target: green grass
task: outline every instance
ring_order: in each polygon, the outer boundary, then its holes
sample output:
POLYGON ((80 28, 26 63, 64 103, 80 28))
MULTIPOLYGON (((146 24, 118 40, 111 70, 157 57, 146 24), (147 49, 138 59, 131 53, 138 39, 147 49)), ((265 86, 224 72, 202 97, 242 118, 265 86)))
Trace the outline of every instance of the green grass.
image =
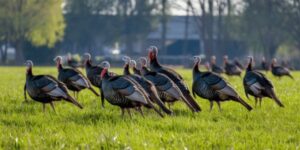
MULTIPOLYGON (((300 145, 300 72, 292 72, 296 80, 285 78, 281 80, 276 79, 269 73, 267 76, 273 81, 279 98, 284 102, 285 108, 280 108, 272 101, 268 99, 264 99, 261 108, 257 107, 251 112, 249 112, 239 104, 232 102, 228 102, 222 103, 223 112, 219 112, 215 104, 213 111, 209 113, 209 101, 199 98, 196 99, 204 111, 196 114, 191 113, 182 102, 177 102, 173 108, 175 115, 161 118, 151 110, 145 110, 145 118, 141 117, 138 112, 134 112, 131 120, 128 115, 124 118, 120 118, 120 109, 107 103, 105 109, 101 108, 100 98, 96 97, 89 91, 84 90, 80 93, 78 101, 84 105, 83 111, 66 102, 55 102, 57 114, 52 111, 50 106, 45 107, 47 112, 43 113, 41 104, 37 102, 31 101, 28 103, 23 103, 23 88, 25 81, 25 67, 0 67, 1 72, 0 77, 0 147, 3 149, 73 149, 77 148, 84 149, 173 149, 281 149, 299 149, 300 145)), ((56 76, 57 72, 55 68, 45 67, 34 67, 32 71, 36 74, 51 74, 56 76)), ((245 100, 242 84, 242 79, 234 77, 228 80, 245 100)), ((191 86, 192 79, 191 70, 182 70, 178 70, 184 77, 187 83, 191 86)), ((247 100, 253 107, 254 100, 247 100)), ((120 68, 114 71, 121 73, 120 68)))

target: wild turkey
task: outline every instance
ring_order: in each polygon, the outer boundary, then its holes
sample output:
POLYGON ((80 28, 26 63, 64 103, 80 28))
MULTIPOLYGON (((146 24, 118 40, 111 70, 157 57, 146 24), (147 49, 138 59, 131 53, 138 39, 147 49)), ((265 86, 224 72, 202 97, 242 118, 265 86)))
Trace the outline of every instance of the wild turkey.
POLYGON ((242 70, 234 64, 229 62, 228 57, 226 54, 224 57, 224 65, 225 73, 230 76, 241 76, 242 70))
POLYGON ((179 88, 177 86, 170 78, 163 74, 156 72, 151 71, 146 67, 147 61, 147 59, 143 57, 141 57, 140 59, 139 57, 138 63, 140 64, 141 68, 140 70, 143 77, 152 82, 155 86, 158 92, 158 94, 160 98, 164 103, 168 103, 170 108, 170 104, 172 104, 180 99, 184 101, 189 108, 193 111, 194 111, 194 108, 184 96, 181 92, 179 88))
POLYGON ((210 101, 210 110, 212 110, 213 105, 213 101, 217 102, 217 103, 221 112, 221 107, 220 102, 231 100, 232 100, 241 104, 250 111, 252 107, 246 103, 228 83, 220 76, 214 73, 210 72, 203 72, 199 70, 199 65, 201 61, 200 57, 195 56, 194 58, 193 77, 193 82, 192 89, 194 97, 196 97, 196 94, 202 98, 207 99, 210 101))
POLYGON ((270 66, 268 62, 266 61, 265 57, 262 57, 261 67, 262 69, 263 70, 267 72, 270 70, 270 66))
POLYGON ((255 106, 257 105, 258 99, 261 106, 261 103, 263 97, 268 97, 274 100, 280 107, 285 107, 277 97, 274 91, 274 88, 270 80, 268 80, 266 76, 263 74, 257 71, 252 69, 252 62, 253 58, 251 57, 250 56, 248 66, 246 70, 246 73, 244 77, 243 83, 245 91, 247 98, 249 98, 248 94, 249 94, 255 97, 255 106))
POLYGON ((236 57, 234 60, 234 64, 242 70, 244 70, 244 66, 236 57))
POLYGON ((65 83, 69 90, 74 91, 75 95, 77 94, 77 97, 80 91, 87 88, 88 89, 93 92, 96 96, 100 96, 99 95, 92 87, 89 81, 88 80, 79 70, 71 68, 64 68, 62 65, 61 60, 62 62, 62 58, 61 56, 57 56, 54 60, 56 63, 58 71, 58 78, 61 82, 65 83))
POLYGON ((213 56, 211 58, 211 71, 218 74, 224 73, 224 72, 223 68, 219 67, 216 63, 216 58, 217 57, 213 56))
POLYGON ((137 65, 135 60, 130 60, 130 64, 129 65, 131 69, 132 67, 134 74, 138 75, 142 75, 141 74, 140 70, 137 69, 137 65))
POLYGON ((148 80, 144 78, 139 75, 135 74, 131 74, 129 69, 131 58, 127 56, 125 56, 121 59, 125 62, 123 73, 123 75, 127 76, 128 78, 132 80, 138 84, 140 84, 144 91, 145 90, 147 93, 147 95, 151 101, 157 104, 164 112, 168 114, 172 114, 172 112, 168 109, 167 109, 162 101, 158 95, 158 93, 154 85, 148 80))
POLYGON ((143 117, 143 113, 141 109, 142 106, 145 106, 149 108, 153 108, 162 118, 163 116, 154 106, 146 94, 139 85, 133 82, 129 79, 127 77, 118 75, 112 76, 109 75, 108 70, 110 68, 110 64, 106 61, 105 61, 101 63, 103 67, 103 69, 101 73, 102 83, 101 81, 103 94, 104 97, 110 104, 119 106, 121 108, 122 112, 122 116, 124 116, 124 111, 126 108, 131 118, 130 108, 136 108, 142 115, 143 117))
POLYGON ((276 66, 277 59, 275 57, 272 61, 271 68, 272 74, 277 77, 280 78, 283 76, 288 76, 293 79, 294 79, 292 75, 290 73, 289 69, 281 66, 276 66))
MULTIPOLYGON (((99 66, 94 66, 92 65, 91 56, 89 53, 85 53, 84 56, 85 57, 84 60, 85 67, 86 73, 87 78, 88 78, 92 85, 93 85, 99 88, 100 94, 101 92, 101 97, 103 97, 101 87, 101 77, 99 76, 101 73, 103 69, 102 67, 98 65, 99 66)), ((104 99, 101 99, 102 105, 103 108, 104 106, 104 99)))
POLYGON ((290 70, 294 70, 294 68, 290 65, 289 61, 283 60, 282 59, 281 66, 282 66, 289 69, 290 70))
POLYGON ((64 100, 68 102, 72 103, 82 109, 83 108, 81 104, 80 104, 73 98, 69 95, 67 89, 64 84, 56 79, 52 76, 48 75, 33 75, 32 70, 33 63, 31 60, 27 60, 25 64, 26 64, 27 68, 26 77, 26 83, 24 87, 24 93, 25 99, 27 99, 25 90, 33 100, 43 103, 43 111, 45 111, 45 104, 49 103, 54 111, 55 111, 53 101, 57 101, 64 100))
POLYGON ((81 67, 83 66, 79 63, 81 62, 76 61, 78 60, 73 59, 71 54, 68 54, 67 57, 67 62, 68 66, 72 67, 70 68, 75 68, 76 69, 80 67, 81 67))
POLYGON ((158 51, 157 47, 153 46, 152 45, 149 49, 148 58, 149 56, 150 64, 150 69, 153 71, 161 73, 169 77, 178 87, 184 96, 188 103, 192 105, 193 109, 193 111, 197 112, 201 111, 201 109, 200 107, 193 98, 190 94, 190 92, 181 75, 178 74, 178 73, 171 69, 161 65, 160 64, 157 59, 158 51))

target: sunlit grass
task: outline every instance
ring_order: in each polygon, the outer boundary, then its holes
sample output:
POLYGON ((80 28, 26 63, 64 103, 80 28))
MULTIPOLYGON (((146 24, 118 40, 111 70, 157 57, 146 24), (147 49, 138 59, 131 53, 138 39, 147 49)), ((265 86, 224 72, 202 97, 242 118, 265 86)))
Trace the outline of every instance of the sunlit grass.
MULTIPOLYGON (((255 108, 252 112, 248 112, 244 107, 234 102, 228 102, 222 103, 223 112, 219 112, 216 105, 211 113, 209 110, 209 101, 199 98, 196 99, 204 111, 194 114, 181 102, 176 103, 173 107, 175 115, 161 118, 151 110, 145 110, 145 119, 138 112, 134 112, 131 120, 128 115, 121 119, 119 107, 112 106, 106 102, 106 108, 101 108, 100 98, 96 97, 89 91, 84 91, 79 94, 78 100, 84 105, 83 111, 66 102, 55 102, 57 114, 52 111, 50 106, 45 107, 47 112, 43 113, 41 104, 37 102, 31 101, 28 103, 24 103, 23 88, 25 81, 25 67, 0 67, 1 72, 0 77, 0 132, 0 146, 4 149, 72 149, 76 148, 87 149, 98 149, 102 148, 123 149, 200 149, 299 149, 300 143, 300 74, 299 72, 293 72, 294 80, 287 78, 275 79, 270 73, 266 75, 273 81, 279 98, 283 101, 285 108, 280 108, 272 101, 268 99, 264 99, 261 107, 255 108)), ((254 100, 246 100, 241 78, 237 77, 230 78, 226 77, 242 97, 253 106, 254 100)), ((57 72, 55 68, 51 67, 33 67, 34 74, 51 74, 57 77, 57 72)), ((183 75, 190 88, 192 81, 191 70, 179 69, 179 73, 183 75)), ((120 74, 120 69, 113 69, 120 74)))

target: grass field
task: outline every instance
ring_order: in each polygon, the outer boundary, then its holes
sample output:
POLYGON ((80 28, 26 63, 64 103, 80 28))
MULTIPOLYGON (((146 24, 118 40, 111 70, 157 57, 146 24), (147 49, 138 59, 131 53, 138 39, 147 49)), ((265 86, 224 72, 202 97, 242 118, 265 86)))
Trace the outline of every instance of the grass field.
MULTIPOLYGON (((53 112, 50 106, 45 107, 47 112, 43 113, 41 103, 31 101, 28 103, 23 103, 23 88, 25 81, 25 67, 0 67, 1 72, 0 77, 0 147, 3 149, 73 149, 77 148, 82 149, 141 149, 300 149, 300 72, 294 72, 292 73, 296 80, 292 80, 288 78, 284 78, 280 80, 274 78, 270 73, 267 76, 273 81, 279 98, 283 101, 285 108, 280 108, 272 101, 268 99, 264 99, 261 107, 257 107, 251 112, 249 112, 239 104, 232 102, 228 102, 222 103, 223 112, 219 112, 215 104, 213 111, 209 113, 209 102, 200 98, 196 99, 204 111, 196 114, 191 113, 183 103, 179 102, 172 107, 175 113, 175 116, 168 116, 161 118, 150 110, 145 110, 145 119, 137 112, 133 112, 133 117, 131 120, 126 114, 125 118, 120 118, 120 109, 107 103, 105 109, 101 108, 100 98, 96 97, 89 91, 84 91, 80 93, 78 100, 84 105, 83 111, 66 102, 59 102, 55 103, 57 114, 53 112)), ((246 99, 242 85, 242 79, 234 77, 229 79, 229 81, 244 99, 246 99)), ((34 74, 51 74, 56 76, 57 72, 55 68, 45 67, 33 67, 34 74)), ((192 80, 191 70, 179 70, 179 73, 183 75, 187 83, 191 86, 192 80)), ((254 100, 247 100, 253 107, 254 100)), ((121 73, 120 69, 114 71, 121 73)))

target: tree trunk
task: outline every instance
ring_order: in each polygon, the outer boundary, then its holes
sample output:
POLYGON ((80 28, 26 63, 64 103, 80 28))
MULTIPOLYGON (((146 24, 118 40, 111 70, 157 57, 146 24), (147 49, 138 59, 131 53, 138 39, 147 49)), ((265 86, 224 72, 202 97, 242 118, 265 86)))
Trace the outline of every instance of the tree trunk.
POLYGON ((206 46, 207 46, 207 51, 206 55, 209 56, 211 56, 213 54, 214 48, 214 41, 213 36, 214 38, 213 34, 214 34, 213 30, 214 24, 214 19, 213 12, 214 14, 213 4, 213 0, 208 0, 208 9, 209 7, 208 16, 208 27, 207 25, 208 29, 207 28, 208 32, 208 38, 206 46))
POLYGON ((183 51, 183 55, 187 55, 188 43, 188 38, 189 22, 189 17, 190 5, 190 1, 187 1, 186 15, 185 19, 184 32, 184 38, 183 51))
POLYGON ((166 49, 166 39, 167 27, 167 23, 166 8, 167 10, 166 6, 167 0, 162 0, 162 14, 161 23, 162 27, 161 42, 161 48, 160 48, 163 53, 163 54, 167 54, 166 49))
POLYGON ((201 50, 201 54, 205 54, 207 50, 206 31, 207 31, 206 28, 207 23, 206 10, 205 1, 198 1, 200 2, 201 14, 202 12, 201 17, 201 23, 200 28, 201 28, 199 33, 200 35, 201 50))
POLYGON ((5 45, 4 48, 1 48, 1 60, 2 64, 6 64, 7 62, 7 57, 8 43, 6 42, 3 44, 5 45))
POLYGON ((221 47, 224 47, 220 44, 222 44, 222 38, 224 26, 223 23, 223 8, 224 10, 222 2, 219 2, 218 5, 218 15, 216 23, 217 21, 217 34, 216 45, 215 47, 218 52, 221 52, 221 47))

